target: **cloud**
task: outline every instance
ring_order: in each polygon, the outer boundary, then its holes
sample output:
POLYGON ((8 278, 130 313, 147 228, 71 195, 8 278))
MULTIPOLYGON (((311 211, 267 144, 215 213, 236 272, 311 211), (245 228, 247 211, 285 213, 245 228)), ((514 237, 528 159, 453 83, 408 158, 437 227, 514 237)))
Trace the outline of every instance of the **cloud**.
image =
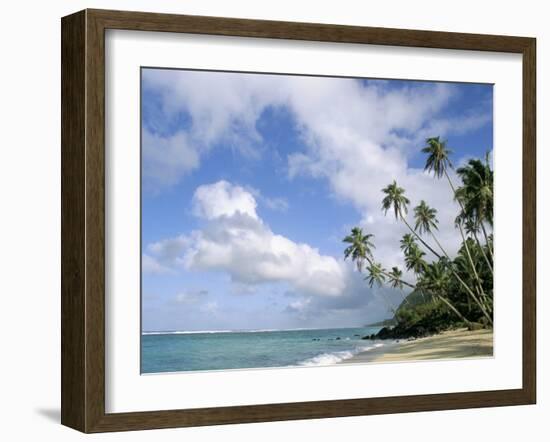
POLYGON ((190 290, 182 292, 175 295, 174 299, 177 303, 182 304, 196 304, 204 301, 204 297, 205 299, 208 295, 210 293, 206 290, 190 290))
POLYGON ((171 186, 179 182, 182 177, 199 167, 200 160, 199 153, 190 141, 186 132, 180 131, 171 136, 163 137, 152 133, 148 130, 144 128, 142 131, 142 145, 144 182, 149 190, 155 192, 164 187, 171 186))
POLYGON ((268 209, 276 211, 285 212, 289 209, 289 205, 288 201, 284 198, 277 197, 273 198, 262 196, 261 195, 260 199, 263 205, 265 205, 268 209))
POLYGON ((168 273, 172 270, 170 268, 162 265, 158 260, 151 256, 147 254, 143 254, 142 259, 142 271, 147 274, 161 274, 168 273))
POLYGON ((194 213, 205 220, 206 224, 203 229, 194 231, 189 235, 164 240, 151 245, 147 248, 159 261, 176 267, 183 265, 186 269, 206 271, 213 270, 227 272, 236 284, 253 285, 275 282, 287 283, 295 290, 303 294, 326 296, 339 296, 345 291, 347 269, 343 263, 331 256, 322 255, 316 248, 304 243, 298 243, 273 232, 255 212, 256 202, 254 196, 242 187, 224 181, 220 181, 212 184, 200 186, 196 191, 193 198, 194 213))
POLYGON ((234 186, 226 181, 222 180, 213 184, 207 185, 203 185, 197 188, 194 194, 192 203, 193 207, 193 212, 196 216, 210 220, 225 216, 230 217, 236 214, 244 214, 254 219, 258 219, 256 212, 256 201, 252 194, 240 186, 234 186))
POLYGON ((142 272, 150 274, 159 274, 172 272, 174 271, 173 266, 182 267, 181 254, 189 244, 189 239, 184 235, 180 235, 180 236, 169 238, 146 245, 147 253, 143 253, 142 258, 142 272))

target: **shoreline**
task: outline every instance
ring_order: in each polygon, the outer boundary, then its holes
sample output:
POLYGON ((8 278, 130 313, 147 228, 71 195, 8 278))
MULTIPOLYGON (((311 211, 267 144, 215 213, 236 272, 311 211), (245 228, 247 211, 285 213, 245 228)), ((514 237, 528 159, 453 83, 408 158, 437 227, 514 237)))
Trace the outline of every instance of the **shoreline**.
POLYGON ((348 359, 339 362, 339 364, 378 362, 419 361, 423 360, 469 358, 493 357, 493 330, 485 329, 472 331, 462 328, 443 332, 439 334, 413 340, 393 340, 380 347, 359 353, 348 359))

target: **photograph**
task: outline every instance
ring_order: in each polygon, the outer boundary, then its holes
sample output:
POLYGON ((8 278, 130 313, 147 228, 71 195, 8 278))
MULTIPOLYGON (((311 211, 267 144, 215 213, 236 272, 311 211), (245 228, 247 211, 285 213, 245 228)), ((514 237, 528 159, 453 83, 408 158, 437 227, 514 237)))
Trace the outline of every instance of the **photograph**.
POLYGON ((493 357, 493 255, 493 84, 196 70, 141 67, 141 374, 176 372, 363 364, 493 357))

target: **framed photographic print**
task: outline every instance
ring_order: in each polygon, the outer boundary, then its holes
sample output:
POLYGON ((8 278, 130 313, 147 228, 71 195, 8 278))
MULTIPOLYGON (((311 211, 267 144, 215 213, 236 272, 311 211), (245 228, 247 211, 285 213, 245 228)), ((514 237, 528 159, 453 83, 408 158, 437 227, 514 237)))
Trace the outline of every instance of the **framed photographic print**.
POLYGON ((536 275, 535 40, 530 38, 113 11, 87 10, 62 18, 62 423, 84 432, 114 431, 528 404, 536 401, 536 275))

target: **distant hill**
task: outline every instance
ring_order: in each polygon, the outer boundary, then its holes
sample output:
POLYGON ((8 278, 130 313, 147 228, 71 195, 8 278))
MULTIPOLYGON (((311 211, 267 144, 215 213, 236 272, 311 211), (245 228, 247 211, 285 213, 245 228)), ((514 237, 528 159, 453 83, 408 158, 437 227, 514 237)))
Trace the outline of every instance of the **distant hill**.
POLYGON ((429 296, 426 295, 419 291, 414 290, 404 299, 398 307, 397 310, 398 312, 402 308, 408 308, 423 304, 430 300, 429 296))
MULTIPOLYGON (((415 290, 408 295, 401 303, 397 308, 396 311, 398 311, 403 308, 408 308, 423 304, 430 299, 425 295, 420 292, 415 290)), ((390 327, 396 325, 395 316, 378 322, 365 325, 365 327, 390 327)))

